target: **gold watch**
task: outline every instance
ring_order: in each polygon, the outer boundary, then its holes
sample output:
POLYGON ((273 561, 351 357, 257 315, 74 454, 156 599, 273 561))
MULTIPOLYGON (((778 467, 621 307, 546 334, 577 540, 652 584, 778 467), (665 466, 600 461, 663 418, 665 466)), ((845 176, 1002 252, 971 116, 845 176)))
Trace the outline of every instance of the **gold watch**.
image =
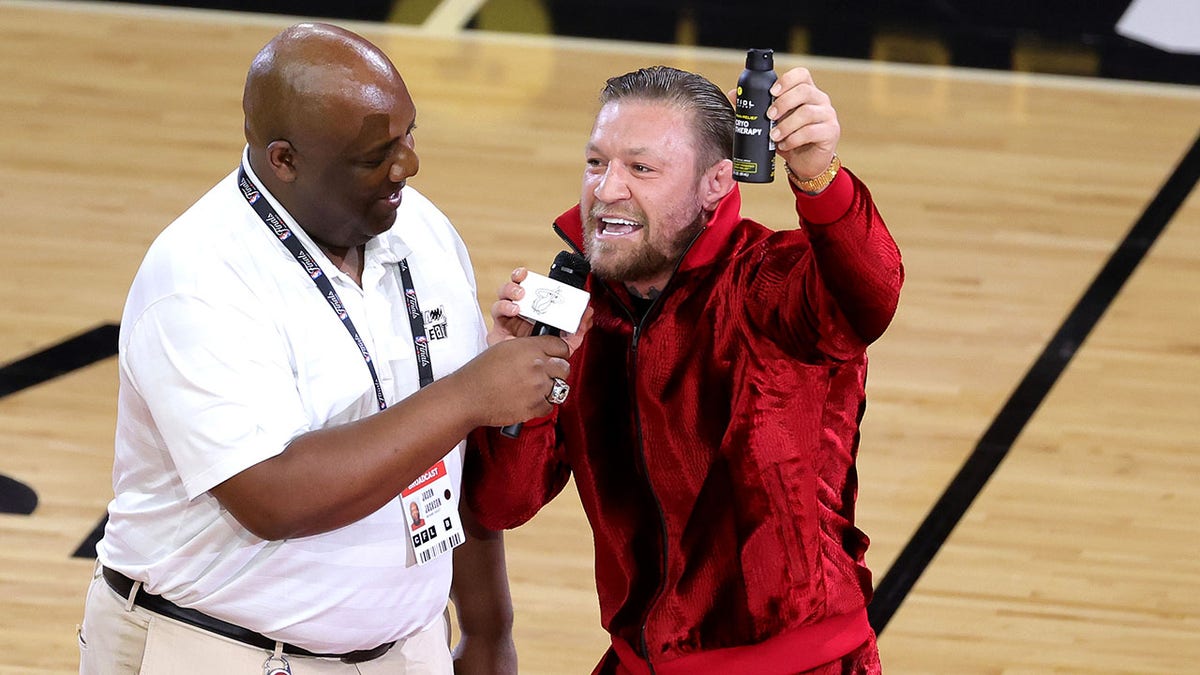
POLYGON ((785 168, 790 181, 800 190, 809 194, 816 194, 821 192, 833 182, 842 165, 838 156, 834 154, 828 167, 820 174, 812 178, 802 179, 795 175, 785 162, 785 168))

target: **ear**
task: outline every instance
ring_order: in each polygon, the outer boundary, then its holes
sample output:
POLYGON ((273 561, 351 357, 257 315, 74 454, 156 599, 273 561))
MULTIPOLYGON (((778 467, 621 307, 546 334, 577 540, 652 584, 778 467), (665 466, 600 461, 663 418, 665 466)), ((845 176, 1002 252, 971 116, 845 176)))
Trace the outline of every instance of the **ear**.
POLYGON ((732 161, 728 159, 722 159, 705 171, 701 178, 701 194, 704 209, 710 211, 733 189, 735 183, 732 173, 732 161))
POLYGON ((279 139, 267 144, 267 160, 272 172, 281 182, 290 183, 296 180, 297 172, 295 164, 296 152, 290 141, 279 139))

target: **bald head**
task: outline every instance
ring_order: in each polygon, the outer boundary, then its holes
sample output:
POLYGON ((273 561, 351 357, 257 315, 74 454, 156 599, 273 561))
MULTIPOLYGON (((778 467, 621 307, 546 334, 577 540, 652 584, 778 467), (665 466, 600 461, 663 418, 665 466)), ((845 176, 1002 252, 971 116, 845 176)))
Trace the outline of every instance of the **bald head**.
POLYGON ((379 48, 352 32, 327 24, 301 23, 288 28, 271 40, 253 60, 246 81, 243 99, 249 165, 262 184, 328 253, 359 246, 392 226, 406 181, 420 169, 412 135, 417 111, 401 75, 379 48))
POLYGON ((378 48, 360 36, 336 26, 316 23, 302 23, 289 27, 270 41, 253 60, 246 81, 243 98, 246 138, 252 149, 262 149, 273 140, 290 139, 299 144, 304 137, 329 129, 346 106, 371 105, 378 106, 398 88, 405 89, 401 77, 389 60, 378 48))

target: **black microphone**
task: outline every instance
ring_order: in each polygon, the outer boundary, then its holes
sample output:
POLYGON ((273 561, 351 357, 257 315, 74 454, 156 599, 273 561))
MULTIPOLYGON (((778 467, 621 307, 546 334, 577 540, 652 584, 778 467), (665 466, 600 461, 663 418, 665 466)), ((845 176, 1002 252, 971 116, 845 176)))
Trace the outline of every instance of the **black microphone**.
MULTIPOLYGON (((556 256, 548 274, 549 279, 580 289, 584 289, 587 277, 590 271, 590 265, 584 257, 576 253, 568 251, 560 251, 556 256)), ((537 336, 550 335, 561 336, 561 331, 557 328, 539 321, 534 324, 532 335, 537 336)), ((501 432, 504 436, 517 439, 523 423, 515 423, 501 428, 501 432)))

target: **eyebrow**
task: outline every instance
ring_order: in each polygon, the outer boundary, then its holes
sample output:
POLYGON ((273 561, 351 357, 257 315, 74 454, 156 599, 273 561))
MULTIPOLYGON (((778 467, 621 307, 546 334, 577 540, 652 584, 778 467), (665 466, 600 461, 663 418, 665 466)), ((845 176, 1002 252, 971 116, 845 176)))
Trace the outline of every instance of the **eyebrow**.
MULTIPOLYGON (((362 151, 362 155, 368 155, 379 152, 388 151, 395 146, 396 143, 404 141, 402 136, 383 141, 373 146, 368 147, 362 151)), ((411 132, 418 125, 415 115, 413 119, 405 130, 405 135, 411 132)))
POLYGON ((395 146, 400 140, 398 137, 393 139, 379 143, 373 146, 363 149, 360 154, 364 156, 371 156, 380 153, 390 153, 395 146))
MULTIPOLYGON (((634 156, 642 156, 654 154, 653 148, 646 146, 639 146, 622 151, 634 156)), ((586 147, 586 151, 593 152, 600 152, 599 148, 593 143, 589 142, 586 147)))

